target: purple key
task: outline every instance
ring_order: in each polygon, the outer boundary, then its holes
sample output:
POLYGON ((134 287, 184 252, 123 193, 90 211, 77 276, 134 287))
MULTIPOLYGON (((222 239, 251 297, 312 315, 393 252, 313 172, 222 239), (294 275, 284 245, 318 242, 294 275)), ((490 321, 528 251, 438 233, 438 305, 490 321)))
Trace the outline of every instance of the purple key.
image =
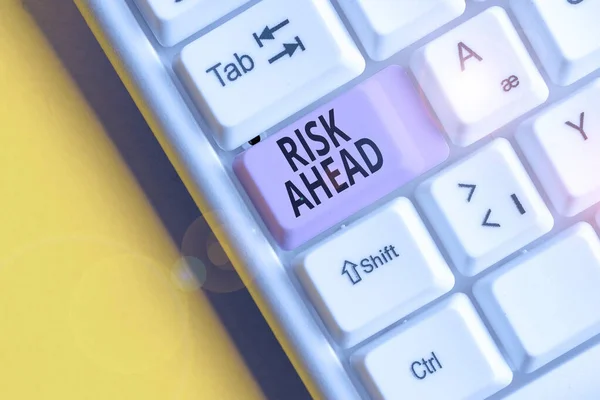
POLYGON ((293 249, 377 200, 446 159, 449 151, 447 144, 431 119, 408 75, 401 67, 391 66, 238 156, 234 163, 234 170, 275 239, 286 250, 293 249))

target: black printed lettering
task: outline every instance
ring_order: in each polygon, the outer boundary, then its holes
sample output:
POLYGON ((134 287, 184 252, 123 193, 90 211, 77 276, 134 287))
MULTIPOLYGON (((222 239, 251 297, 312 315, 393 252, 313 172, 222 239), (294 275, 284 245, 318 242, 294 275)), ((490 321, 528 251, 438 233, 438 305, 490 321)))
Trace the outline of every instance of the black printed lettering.
MULTIPOLYGON (((326 113, 312 120, 306 121, 302 127, 293 130, 294 134, 282 137, 276 140, 277 145, 292 171, 298 174, 295 180, 286 182, 286 191, 296 218, 316 207, 336 195, 340 194, 355 185, 362 178, 366 178, 382 169, 384 164, 383 153, 373 139, 363 137, 355 141, 346 133, 345 128, 337 125, 335 117, 335 110, 331 109, 326 113)), ((381 265, 391 260, 393 248, 389 248, 379 255, 375 255, 371 260, 372 268, 376 269, 381 265)))
POLYGON ((363 138, 356 141, 355 146, 367 165, 371 174, 375 173, 382 168, 383 164, 383 157, 381 152, 376 144, 371 140, 367 138, 363 138), (375 161, 371 161, 366 152, 365 147, 370 148, 375 158, 375 161))
POLYGON ((298 168, 294 160, 296 160, 304 166, 308 166, 309 162, 305 160, 305 159, 298 155, 297 150, 297 146, 293 139, 287 136, 279 139, 275 142, 278 144, 279 148, 286 159, 288 163, 294 172, 298 172, 298 168))
POLYGON ((240 56, 236 53, 234 53, 234 56, 239 65, 241 66, 244 73, 251 72, 254 68, 254 62, 251 57, 247 56, 249 55, 244 55, 240 56))
POLYGON ((296 218, 297 218, 301 215, 300 208, 303 205, 307 206, 311 210, 315 207, 292 182, 288 180, 285 183, 286 190, 296 218))
POLYGON ((248 73, 254 70, 255 64, 252 58, 248 55, 244 54, 240 55, 237 53, 233 53, 233 62, 227 62, 221 71, 217 69, 222 66, 222 63, 220 62, 207 69, 205 73, 214 73, 222 87, 225 87, 227 84, 226 80, 230 82, 234 82, 248 73))
POLYGON ((328 114, 329 120, 328 122, 323 116, 319 116, 319 120, 321 123, 327 134, 336 148, 338 148, 340 145, 336 136, 337 135, 342 139, 348 142, 352 139, 344 132, 335 125, 334 109, 330 109, 328 114))
POLYGON ((229 64, 228 64, 224 67, 224 71, 227 75, 227 79, 230 81, 234 81, 241 77, 242 75, 241 71, 238 68, 236 64, 232 63, 229 64))
POLYGON ((305 173, 301 173, 300 177, 304 185, 310 193, 315 204, 320 206, 321 201, 317 193, 317 189, 321 188, 328 198, 331 198, 333 195, 330 190, 322 176, 316 166, 312 166, 311 170, 315 177, 314 181, 310 182, 307 177, 305 173))
POLYGON ((413 361, 410 367, 413 376, 420 380, 426 379, 428 376, 436 373, 443 369, 443 367, 437 356, 434 351, 430 353, 431 357, 427 358, 423 357, 421 360, 413 361))
POLYGON ((330 166, 334 161, 332 157, 328 157, 320 163, 322 167, 333 186, 337 193, 341 193, 349 187, 348 183, 346 182, 341 183, 337 182, 336 178, 342 174, 338 169, 330 170, 330 166))
POLYGON ((461 71, 465 71, 465 63, 468 59, 473 58, 481 62, 483 60, 481 56, 480 56, 463 42, 459 42, 458 45, 458 53, 460 61, 461 67, 461 71), (465 56, 465 52, 467 53, 465 56))
POLYGON ((504 91, 507 92, 511 91, 514 88, 518 87, 520 83, 519 79, 516 75, 511 75, 511 76, 501 82, 501 85, 504 91))
POLYGON ((328 154, 330 150, 330 145, 326 138, 321 135, 312 132, 312 130, 318 127, 317 123, 314 121, 309 121, 305 126, 305 132, 308 138, 314 142, 320 143, 322 147, 319 149, 315 149, 315 150, 319 156, 324 156, 328 154))
POLYGON ((578 125, 572 122, 568 121, 565 122, 566 125, 576 130, 580 133, 584 140, 588 140, 588 136, 584 130, 584 124, 585 112, 581 112, 580 114, 579 123, 578 125))
POLYGON ((354 176, 359 172, 365 178, 369 176, 368 172, 366 171, 346 149, 341 149, 340 154, 346 175, 350 186, 352 186, 355 184, 355 180, 354 176))
POLYGON ((224 81, 220 75, 217 69, 219 67, 223 64, 220 63, 218 63, 216 64, 205 71, 207 73, 214 72, 215 76, 216 76, 220 83, 222 87, 226 86, 225 82, 224 81))
POLYGON ((385 263, 381 258, 380 256, 376 255, 372 256, 371 255, 370 258, 371 263, 374 264, 375 268, 377 268, 380 266, 384 265, 385 263))
POLYGON ((315 161, 316 159, 313 152, 309 146, 306 140, 299 129, 297 129, 294 131, 303 148, 309 157, 311 161, 315 161))
POLYGON ((363 269, 364 272, 366 273, 370 273, 374 270, 374 266, 369 262, 369 259, 365 258, 366 259, 362 259, 360 264, 363 269))
POLYGON ((421 367, 422 365, 420 361, 414 361, 411 365, 411 369, 413 376, 420 380, 425 379, 426 375, 427 377, 427 372, 422 368, 421 367))
POLYGON ((349 260, 345 260, 342 267, 342 275, 346 275, 350 279, 350 283, 353 285, 360 283, 363 279, 381 268, 385 268, 386 264, 393 262, 395 258, 400 256, 395 250, 395 245, 386 245, 386 246, 378 250, 379 255, 376 254, 368 255, 362 258, 358 264, 356 264, 349 260), (360 265, 361 268, 356 268, 360 265))

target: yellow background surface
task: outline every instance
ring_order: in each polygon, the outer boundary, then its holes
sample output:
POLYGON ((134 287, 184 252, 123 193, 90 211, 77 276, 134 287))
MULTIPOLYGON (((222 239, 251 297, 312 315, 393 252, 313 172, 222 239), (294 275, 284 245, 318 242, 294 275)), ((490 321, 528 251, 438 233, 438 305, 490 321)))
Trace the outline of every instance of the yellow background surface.
MULTIPOLYGON (((126 150, 133 158, 138 153, 127 135, 151 135, 128 97, 115 105, 111 90, 114 86, 116 99, 125 92, 113 71, 95 73, 94 63, 107 63, 72 5, 56 6, 70 0, 0 0, 0 391, 0 399, 255 399, 264 397, 203 292, 180 283, 173 272, 179 258, 178 245, 171 237, 116 143, 125 143, 126 150), (105 123, 101 114, 130 113, 115 123, 105 123), (92 107, 88 97, 104 97, 104 106, 92 107), (71 66, 63 60, 62 54, 69 54, 71 66), (98 95, 94 89, 104 87, 98 95)), ((154 191, 169 190, 169 178, 152 171, 143 174, 150 183, 158 175, 167 188, 153 187, 154 191)), ((152 158, 132 164, 152 166, 152 158)))

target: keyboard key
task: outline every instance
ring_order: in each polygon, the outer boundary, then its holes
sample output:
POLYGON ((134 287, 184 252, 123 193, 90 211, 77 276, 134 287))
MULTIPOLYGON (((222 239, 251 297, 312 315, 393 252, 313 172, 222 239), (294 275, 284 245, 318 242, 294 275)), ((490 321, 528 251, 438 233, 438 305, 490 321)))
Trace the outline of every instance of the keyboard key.
POLYGON ((411 67, 425 94, 452 141, 459 146, 466 146, 478 140, 539 105, 548 98, 548 89, 527 52, 505 11, 498 7, 492 7, 429 43, 414 54, 411 63, 411 67))
POLYGON ((477 400, 486 398, 508 385, 512 379, 512 372, 505 362, 466 295, 457 294, 425 313, 420 315, 397 331, 384 337, 382 341, 359 350, 352 358, 353 365, 357 368, 371 395, 378 399, 414 399, 477 400))
POLYGON ((537 192, 516 154, 506 139, 496 139, 477 152, 426 181, 417 190, 416 195, 428 218, 440 236, 456 267, 466 276, 473 276, 536 239, 551 229, 553 225, 553 218, 537 192))
POLYGON ((557 211, 566 216, 573 216, 600 201, 600 181, 597 174, 600 168, 600 79, 598 79, 566 99, 544 110, 521 126, 516 137, 527 158, 543 185, 557 211))
POLYGON ((333 336, 345 346, 352 346, 402 318, 452 289, 454 278, 410 201, 401 197, 353 225, 345 228, 335 236, 307 252, 298 260, 298 274, 310 298, 333 336))
POLYGON ((583 353, 568 361, 560 365, 550 372, 519 390, 512 394, 504 398, 504 400, 530 400, 534 399, 553 400, 567 400, 571 399, 584 400, 597 400, 600 392, 600 381, 598 378, 598 365, 600 365, 600 345, 596 345, 583 353))
POLYGON ((465 0, 430 0, 426 1, 418 0, 399 1, 395 0, 343 0, 338 2, 348 17, 370 57, 375 60, 384 60, 461 15, 465 9, 465 0))
POLYGON ((559 85, 569 85, 582 78, 600 67, 600 25, 597 20, 600 15, 600 3, 596 0, 512 0, 511 6, 529 40, 534 48, 550 78, 559 85))
POLYGON ((173 46, 234 10, 248 2, 248 0, 135 0, 148 24, 159 42, 164 46, 173 46))
POLYGON ((446 159, 449 151, 447 144, 429 116, 410 79, 402 68, 391 66, 243 153, 234 161, 234 170, 276 241, 285 249, 293 249, 428 170, 446 159))
POLYGON ((531 372, 582 343, 600 332, 600 316, 598 309, 600 298, 600 241, 591 226, 586 223, 579 223, 533 251, 517 259, 474 284, 473 291, 485 314, 517 367, 526 372, 531 372))
POLYGON ((176 63, 176 69, 195 102, 214 132, 216 140, 221 147, 227 150, 234 149, 333 90, 361 74, 365 66, 364 61, 328 0, 264 0, 184 48, 176 63))

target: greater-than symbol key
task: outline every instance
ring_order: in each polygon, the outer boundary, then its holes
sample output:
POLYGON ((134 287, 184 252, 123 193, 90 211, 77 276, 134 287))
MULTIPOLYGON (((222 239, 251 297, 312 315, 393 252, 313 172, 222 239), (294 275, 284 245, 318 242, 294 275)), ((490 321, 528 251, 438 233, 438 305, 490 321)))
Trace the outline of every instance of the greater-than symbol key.
POLYGON ((457 269, 465 276, 474 276, 543 235, 552 229, 553 221, 552 216, 538 192, 509 141, 503 138, 498 138, 463 160, 451 166, 423 182, 416 191, 416 196, 431 224, 438 233, 457 269), (467 197, 469 192, 456 186, 460 183, 466 184, 477 183, 476 193, 469 204, 467 197))
POLYGON ((470 202, 473 196, 476 186, 475 184, 466 184, 460 183, 457 185, 461 188, 467 188, 470 190, 467 198, 467 202, 470 202))

